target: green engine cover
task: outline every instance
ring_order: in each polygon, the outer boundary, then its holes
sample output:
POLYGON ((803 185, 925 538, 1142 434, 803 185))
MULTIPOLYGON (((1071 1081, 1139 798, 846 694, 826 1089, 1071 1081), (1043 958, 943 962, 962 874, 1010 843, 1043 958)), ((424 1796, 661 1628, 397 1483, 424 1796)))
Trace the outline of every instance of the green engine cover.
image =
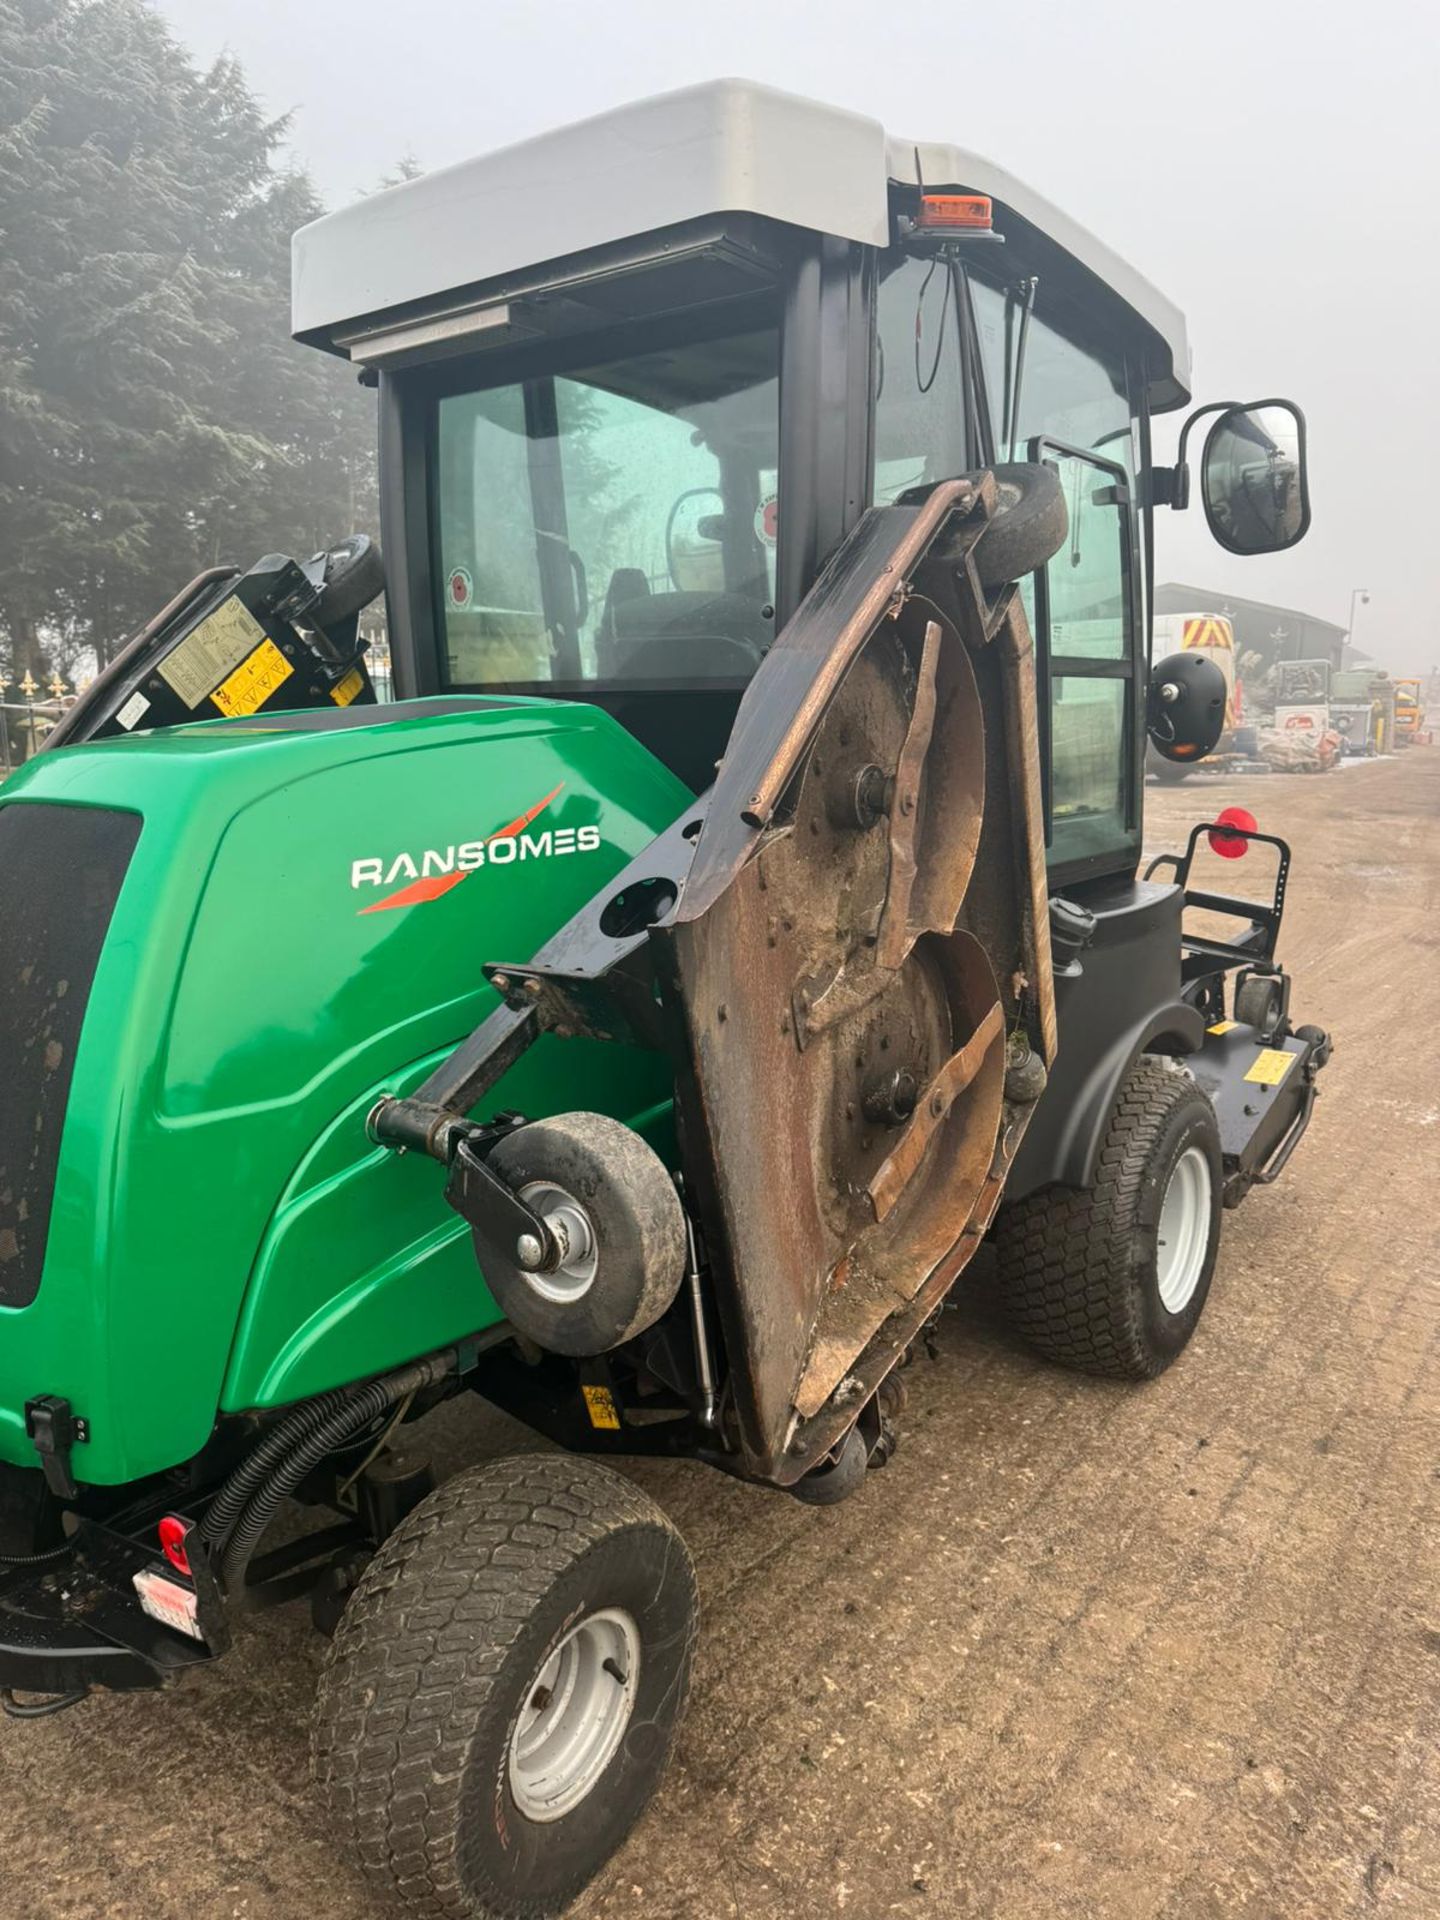
MULTIPOLYGON (((41 1282, 30 1304, 0 1310, 0 1459, 35 1465, 22 1408, 34 1395, 64 1395, 90 1428, 73 1461, 79 1479, 113 1485, 185 1461, 204 1445, 218 1412, 277 1405, 377 1372, 492 1324, 498 1317, 435 1163, 371 1147, 364 1120, 378 1096, 409 1091, 497 1004, 480 964, 525 959, 686 805, 688 790, 603 712, 573 702, 444 700, 387 708, 198 725, 40 755, 0 790, 0 808, 42 803, 127 810, 143 823, 104 941, 75 1051, 41 1282)), ((662 1139, 669 1125, 670 1081, 660 1057, 596 1042, 543 1040, 513 1069, 486 1110, 605 1110, 662 1139)))

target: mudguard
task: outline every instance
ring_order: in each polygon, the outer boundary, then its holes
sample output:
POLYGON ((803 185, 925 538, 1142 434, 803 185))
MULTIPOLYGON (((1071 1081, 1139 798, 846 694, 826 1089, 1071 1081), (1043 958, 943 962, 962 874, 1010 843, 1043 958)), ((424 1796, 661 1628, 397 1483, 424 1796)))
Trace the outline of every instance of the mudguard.
POLYGON ((1176 885, 1118 877, 1086 890, 1085 906, 1094 923, 1087 945, 1055 975, 1056 1008, 1061 1044, 1051 1082, 1014 1161, 1005 1195, 1014 1201, 1052 1182, 1081 1188, 1093 1184, 1098 1154, 1119 1092, 1143 1051, 1191 1055, 1204 1041, 1204 1019, 1182 996, 1181 943, 1183 891, 1176 885))

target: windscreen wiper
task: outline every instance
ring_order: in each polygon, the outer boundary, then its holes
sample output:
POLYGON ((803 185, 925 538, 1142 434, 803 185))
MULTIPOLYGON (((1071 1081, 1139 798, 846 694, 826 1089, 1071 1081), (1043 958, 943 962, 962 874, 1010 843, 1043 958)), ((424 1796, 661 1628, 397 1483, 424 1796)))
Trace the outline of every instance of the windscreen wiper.
POLYGON ((1011 301, 1019 301, 1019 318, 1016 332, 1014 360, 1010 359, 1007 326, 1007 355, 1003 428, 1007 461, 1015 462, 1028 332, 1038 286, 1038 277, 1032 275, 1007 290, 1007 308, 1011 301))

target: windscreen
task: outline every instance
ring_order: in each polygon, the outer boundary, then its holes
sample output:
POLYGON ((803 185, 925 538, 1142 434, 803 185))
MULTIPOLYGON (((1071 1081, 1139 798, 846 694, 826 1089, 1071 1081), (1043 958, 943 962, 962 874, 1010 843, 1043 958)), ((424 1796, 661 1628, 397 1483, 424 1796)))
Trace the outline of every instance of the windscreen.
POLYGON ((446 681, 452 690, 580 691, 601 686, 662 689, 745 684, 773 637, 778 447, 778 337, 772 328, 654 348, 625 357, 449 395, 438 400, 433 467, 433 562, 446 681))

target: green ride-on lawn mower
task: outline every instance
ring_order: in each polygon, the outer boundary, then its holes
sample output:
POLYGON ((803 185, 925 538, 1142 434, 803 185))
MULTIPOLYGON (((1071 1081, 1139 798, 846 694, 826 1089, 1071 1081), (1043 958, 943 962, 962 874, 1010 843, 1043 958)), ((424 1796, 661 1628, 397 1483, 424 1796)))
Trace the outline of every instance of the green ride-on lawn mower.
MULTIPOLYGON (((377 705, 356 621, 383 581, 369 542, 202 575, 133 639, 0 796, 0 1687, 13 1714, 55 1712, 98 1688, 156 1688, 224 1654, 244 1610, 305 1591, 332 1640, 314 1744, 319 1784, 362 1864, 425 1913, 555 1913, 619 1843, 658 1783, 684 1702, 697 1612, 692 1563, 671 1525, 604 1457, 681 1454, 818 1505, 851 1495, 896 1444, 899 1367, 987 1235, 1015 1324, 1052 1360, 1138 1381, 1179 1355, 1206 1304, 1224 1207, 1278 1174, 1308 1122, 1327 1037, 1289 1022, 1289 981, 1275 959, 1289 851, 1242 819, 1199 823, 1185 852, 1138 878, 1146 739, 1179 760, 1203 754, 1223 721, 1224 682, 1196 653, 1147 663, 1153 512, 1186 504, 1189 468, 1152 462, 1150 415, 1187 402, 1184 322, 1145 282, 1062 215, 979 158, 758 87, 726 82, 651 101, 381 194, 296 236, 294 330, 377 386, 389 635, 399 699, 377 705), (400 1429, 458 1391, 477 1391, 567 1450, 480 1465, 441 1485, 391 1448, 400 1429), (1255 902, 1191 885, 1195 865, 1259 845, 1277 865, 1273 895, 1255 902), (307 1533, 265 1537, 294 1501, 323 1516, 307 1533), (1193 906, 1235 917, 1233 939, 1186 928, 1193 906)), ((1206 515, 1232 552, 1284 549, 1308 523, 1301 418, 1274 401, 1215 408, 1199 468, 1206 515)))

